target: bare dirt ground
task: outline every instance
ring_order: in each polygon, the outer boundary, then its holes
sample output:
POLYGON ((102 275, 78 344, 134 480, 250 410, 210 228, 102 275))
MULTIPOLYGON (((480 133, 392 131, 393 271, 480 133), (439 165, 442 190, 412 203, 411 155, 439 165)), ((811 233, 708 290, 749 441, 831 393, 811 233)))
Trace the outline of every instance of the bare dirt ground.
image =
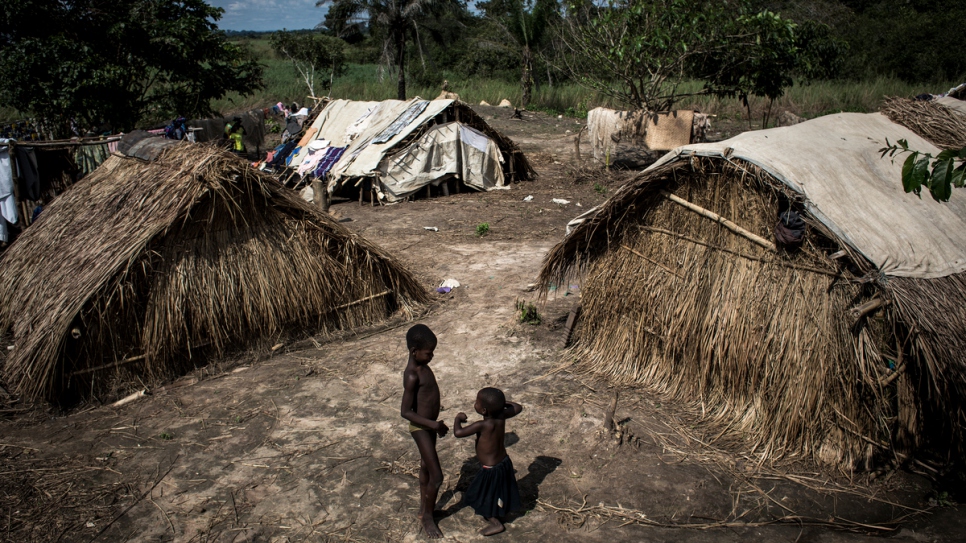
MULTIPOLYGON (((471 413, 476 390, 487 385, 501 387, 526 410, 508 423, 508 450, 517 469, 526 509, 492 539, 508 541, 770 541, 809 542, 868 541, 884 536, 900 541, 961 541, 966 539, 961 509, 924 477, 903 471, 849 480, 799 464, 760 465, 734 444, 726 449, 696 426, 690 414, 644 390, 622 390, 616 413, 622 431, 617 435, 602 430, 604 415, 614 395, 606 384, 559 371, 564 318, 579 295, 581 285, 560 285, 540 310, 543 320, 538 326, 517 322, 515 302, 538 298, 527 286, 535 281, 544 253, 563 236, 567 221, 605 198, 618 182, 618 174, 575 183, 572 150, 577 121, 532 114, 511 121, 507 109, 479 108, 487 120, 519 142, 541 174, 538 180, 491 193, 467 193, 382 207, 346 202, 333 206, 352 229, 391 250, 432 289, 444 279, 456 278, 463 286, 441 295, 422 318, 440 338, 433 365, 442 389, 443 418, 449 423, 459 410, 471 413), (486 237, 475 235, 480 223, 490 225, 486 237), (570 200, 566 206, 551 203, 552 197, 570 200)), ((88 405, 67 414, 41 409, 0 412, 0 536, 2 541, 373 541, 406 542, 424 539, 416 520, 418 455, 399 411, 407 322, 304 348, 305 342, 218 365, 181 380, 180 384, 120 407, 88 405)), ((439 525, 448 541, 479 541, 482 521, 459 501, 474 471, 472 440, 446 436, 437 445, 446 478, 438 505, 439 525)))

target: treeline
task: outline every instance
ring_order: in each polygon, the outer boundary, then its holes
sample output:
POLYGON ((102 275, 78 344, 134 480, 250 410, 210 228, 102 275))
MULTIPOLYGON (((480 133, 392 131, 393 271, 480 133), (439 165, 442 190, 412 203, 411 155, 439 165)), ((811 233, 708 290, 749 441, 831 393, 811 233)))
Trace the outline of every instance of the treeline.
MULTIPOLYGON (((342 38, 350 46, 347 52, 349 62, 398 65, 396 45, 403 37, 406 72, 418 83, 426 85, 438 83, 443 72, 465 76, 490 77, 510 81, 521 80, 528 45, 532 56, 532 77, 535 84, 551 84, 571 77, 560 65, 559 53, 567 47, 559 43, 551 29, 569 17, 579 16, 582 2, 546 0, 493 0, 477 3, 473 13, 461 2, 410 0, 395 3, 377 0, 337 0, 328 4, 329 10, 317 28, 324 33, 342 38), (424 9, 409 9, 411 15, 403 16, 402 11, 422 5, 424 9), (398 14, 392 14, 392 5, 402 6, 398 14)), ((961 42, 966 34, 966 3, 931 0, 753 0, 749 2, 719 1, 732 16, 770 11, 797 25, 797 30, 811 39, 822 37, 815 58, 827 64, 823 78, 865 79, 891 75, 907 82, 924 83, 966 79, 966 60, 961 42)), ((704 1, 653 2, 627 1, 610 3, 616 9, 635 9, 644 4, 690 8, 689 12, 699 11, 704 1)))
POLYGON ((762 0, 757 5, 762 8, 778 12, 796 21, 812 21, 828 25, 835 36, 849 46, 841 67, 836 76, 853 79, 869 79, 884 75, 893 76, 910 83, 925 83, 966 79, 966 56, 962 42, 966 36, 966 3, 958 1, 924 0, 762 0))
MULTIPOLYGON (((966 79, 966 57, 959 42, 966 33, 966 5, 920 0, 486 0, 469 9, 465 0, 324 0, 317 31, 274 34, 271 43, 279 57, 291 61, 312 96, 324 93, 350 64, 379 65, 383 77, 396 78, 398 99, 407 97, 407 85, 438 89, 446 78, 489 79, 518 83, 525 108, 535 88, 570 83, 594 90, 610 103, 663 110, 686 98, 731 97, 746 105, 752 97, 765 100, 765 122, 773 102, 795 82, 892 76, 919 83, 966 79)), ((103 126, 120 131, 180 115, 194 117, 212 114, 212 103, 228 95, 250 96, 264 87, 264 64, 244 42, 256 33, 225 33, 216 28, 223 11, 200 0, 18 0, 0 4, 0 106, 32 118, 49 134, 63 137, 103 126)))

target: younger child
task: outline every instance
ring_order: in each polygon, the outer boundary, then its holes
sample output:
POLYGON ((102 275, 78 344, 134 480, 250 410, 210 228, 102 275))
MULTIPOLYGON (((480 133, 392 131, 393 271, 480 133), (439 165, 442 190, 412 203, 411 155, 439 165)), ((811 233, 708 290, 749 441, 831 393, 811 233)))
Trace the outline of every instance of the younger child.
POLYGON ((488 387, 479 391, 473 409, 485 418, 464 428, 461 424, 467 420, 466 414, 461 412, 456 415, 453 434, 459 438, 476 434, 476 448, 477 458, 481 464, 481 469, 464 495, 463 501, 489 522, 480 532, 484 537, 502 532, 505 528, 500 519, 509 512, 521 509, 522 505, 512 463, 506 452, 504 440, 505 432, 505 420, 519 414, 523 409, 520 404, 506 401, 504 393, 499 389, 488 387))
POLYGON ((420 486, 420 505, 418 517, 428 538, 433 539, 441 538, 442 534, 436 524, 433 515, 439 490, 444 479, 436 449, 437 436, 442 438, 449 429, 441 420, 437 420, 441 408, 439 388, 433 372, 429 367, 438 340, 429 328, 422 324, 418 324, 409 329, 406 336, 409 359, 404 374, 404 390, 402 398, 401 416, 409 422, 409 430, 417 446, 420 456, 419 482, 420 486))

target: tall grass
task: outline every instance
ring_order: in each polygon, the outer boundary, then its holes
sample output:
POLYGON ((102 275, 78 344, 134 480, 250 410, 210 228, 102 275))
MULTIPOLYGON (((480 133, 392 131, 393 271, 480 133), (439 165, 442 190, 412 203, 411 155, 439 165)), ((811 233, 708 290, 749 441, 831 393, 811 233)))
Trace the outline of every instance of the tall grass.
MULTIPOLYGON (((913 85, 888 76, 872 80, 860 81, 824 81, 807 85, 795 84, 771 108, 772 117, 785 110, 809 118, 840 111, 868 112, 876 111, 886 96, 913 96, 924 92, 941 93, 957 83, 951 82, 934 85, 913 85)), ((225 115, 258 107, 265 107, 277 102, 306 104, 311 102, 307 97, 309 90, 289 61, 275 57, 267 38, 242 39, 261 60, 264 67, 265 88, 252 95, 243 96, 232 92, 212 102, 212 109, 225 115)), ((466 77, 443 71, 431 81, 407 73, 407 97, 433 98, 439 95, 443 79, 449 80, 449 90, 456 93, 467 103, 478 104, 483 101, 496 106, 505 98, 519 108, 523 93, 518 82, 492 78, 466 77)), ((345 74, 336 78, 330 90, 328 73, 316 74, 315 94, 348 99, 377 101, 397 97, 397 75, 394 69, 372 64, 350 64, 345 74)), ((629 107, 612 97, 572 83, 550 85, 540 84, 534 88, 529 109, 581 118, 590 109, 600 106, 622 109, 629 107)), ((745 120, 749 119, 749 110, 738 99, 696 96, 682 98, 674 107, 693 109, 727 118, 745 120)), ((749 101, 751 118, 759 123, 768 106, 767 99, 752 97, 749 101)), ((0 106, 0 122, 24 117, 11 108, 0 106)), ((698 92, 701 88, 700 81, 690 81, 681 85, 678 92, 683 94, 698 92)))
MULTIPOLYGON (((808 118, 841 111, 864 112, 877 111, 886 96, 913 96, 918 94, 943 92, 956 84, 952 81, 936 85, 911 84, 892 77, 880 77, 874 80, 858 81, 824 81, 807 84, 796 83, 771 105, 771 117, 784 110, 808 118)), ((265 65, 265 88, 252 96, 229 95, 213 103, 214 110, 224 113, 281 102, 307 102, 308 89, 289 62, 275 57, 266 39, 246 40, 265 65)), ((491 78, 473 77, 466 78, 454 73, 443 72, 437 75, 437 81, 425 81, 407 73, 407 97, 433 98, 439 95, 443 79, 449 80, 449 91, 457 93, 466 103, 477 104, 483 101, 496 106, 503 98, 519 108, 523 93, 518 82, 491 78)), ((345 74, 336 78, 330 90, 327 74, 317 74, 315 92, 337 98, 378 101, 397 97, 397 74, 394 69, 372 64, 350 64, 345 74)), ((623 109, 629 107, 611 96, 571 83, 549 85, 543 83, 534 88, 529 109, 584 118, 588 110, 600 106, 623 109)), ((766 98, 750 97, 747 108, 739 99, 704 96, 683 96, 675 107, 683 109, 693 109, 727 118, 747 120, 749 116, 759 122, 770 104, 766 98)), ((684 94, 699 92, 703 84, 697 80, 682 83, 678 92, 684 94)))

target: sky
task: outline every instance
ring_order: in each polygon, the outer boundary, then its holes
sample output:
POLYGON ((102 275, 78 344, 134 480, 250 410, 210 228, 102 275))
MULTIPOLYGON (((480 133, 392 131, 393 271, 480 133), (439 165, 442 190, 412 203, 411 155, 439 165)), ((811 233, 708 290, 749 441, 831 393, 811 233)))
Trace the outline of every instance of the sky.
POLYGON ((210 5, 224 9, 222 17, 217 23, 221 30, 240 30, 271 31, 285 29, 292 30, 313 28, 324 19, 327 7, 316 7, 316 0, 205 0, 210 5))

